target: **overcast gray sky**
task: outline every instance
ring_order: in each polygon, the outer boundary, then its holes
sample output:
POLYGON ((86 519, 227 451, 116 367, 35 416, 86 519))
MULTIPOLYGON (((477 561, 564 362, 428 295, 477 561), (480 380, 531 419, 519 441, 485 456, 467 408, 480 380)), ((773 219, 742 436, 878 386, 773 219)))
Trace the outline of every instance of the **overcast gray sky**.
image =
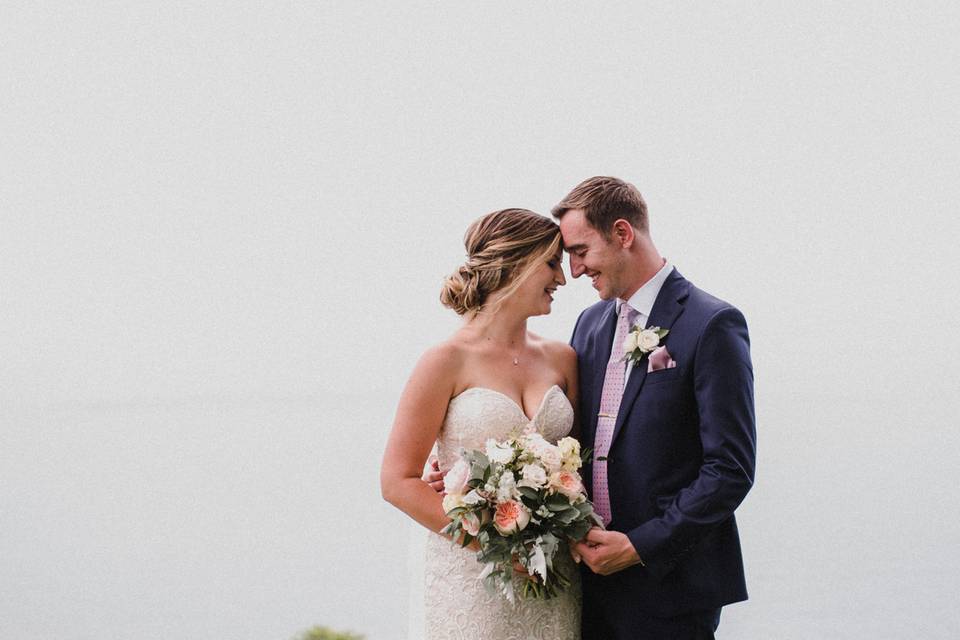
MULTIPOLYGON (((315 622, 356 629, 375 639, 405 637, 409 580, 406 520, 380 501, 376 473, 396 398, 419 352, 455 328, 456 317, 437 303, 440 279, 463 260, 462 233, 471 220, 494 209, 521 205, 544 213, 578 181, 607 173, 635 182, 649 203, 654 241, 687 278, 743 309, 750 326, 756 375, 759 445, 757 485, 739 512, 751 601, 726 609, 719 637, 954 638, 960 633, 954 602, 960 568, 956 483, 959 346, 953 329, 960 305, 955 295, 960 92, 956 71, 960 11, 955 4, 718 3, 676 5, 553 3, 80 3, 64 2, 0 8, 0 81, 6 89, 0 117, 0 502, 0 636, 23 638, 285 638, 315 622)), ((579 311, 595 299, 588 282, 572 281, 557 294, 553 315, 530 322, 539 333, 566 340, 579 311)))

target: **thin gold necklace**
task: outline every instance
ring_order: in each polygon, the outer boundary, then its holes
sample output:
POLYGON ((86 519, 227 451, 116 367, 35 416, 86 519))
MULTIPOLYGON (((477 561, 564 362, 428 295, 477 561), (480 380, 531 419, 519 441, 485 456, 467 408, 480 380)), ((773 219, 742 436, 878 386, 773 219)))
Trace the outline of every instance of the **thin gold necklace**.
MULTIPOLYGON (((519 356, 522 351, 522 345, 515 354, 511 356, 512 360, 512 364, 515 366, 519 366, 519 356)), ((508 347, 505 347, 505 349, 509 355, 511 355, 508 347)), ((488 337, 487 340, 493 340, 488 337)))

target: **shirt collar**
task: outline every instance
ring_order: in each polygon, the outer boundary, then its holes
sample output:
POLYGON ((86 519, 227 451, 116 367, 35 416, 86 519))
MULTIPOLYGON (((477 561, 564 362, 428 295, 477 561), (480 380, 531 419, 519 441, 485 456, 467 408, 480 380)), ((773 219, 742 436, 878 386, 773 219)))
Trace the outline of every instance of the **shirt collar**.
MULTIPOLYGON (((665 259, 664 264, 656 274, 635 292, 627 302, 631 308, 649 318, 654 304, 661 288, 664 282, 674 267, 665 259)), ((619 315, 620 307, 624 301, 618 298, 616 301, 616 310, 619 315)))

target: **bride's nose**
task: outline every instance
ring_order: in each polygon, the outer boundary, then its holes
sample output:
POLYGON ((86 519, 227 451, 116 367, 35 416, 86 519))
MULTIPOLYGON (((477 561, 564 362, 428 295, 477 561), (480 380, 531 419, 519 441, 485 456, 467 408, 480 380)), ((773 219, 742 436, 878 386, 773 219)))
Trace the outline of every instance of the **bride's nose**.
POLYGON ((555 277, 555 281, 558 286, 562 286, 566 284, 566 280, 561 266, 557 271, 557 277, 555 277))

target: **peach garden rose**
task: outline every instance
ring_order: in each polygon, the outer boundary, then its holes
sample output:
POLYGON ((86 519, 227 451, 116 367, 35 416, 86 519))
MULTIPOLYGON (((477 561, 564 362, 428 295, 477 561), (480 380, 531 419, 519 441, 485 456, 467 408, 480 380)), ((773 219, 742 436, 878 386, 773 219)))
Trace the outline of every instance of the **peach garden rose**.
POLYGON ((584 489, 581 479, 577 473, 566 470, 562 470, 551 474, 549 485, 551 489, 563 494, 572 500, 576 500, 583 495, 584 489))
POLYGON ((508 535, 524 529, 530 521, 530 511, 520 502, 513 500, 508 500, 498 504, 494 516, 494 525, 501 534, 508 535))

